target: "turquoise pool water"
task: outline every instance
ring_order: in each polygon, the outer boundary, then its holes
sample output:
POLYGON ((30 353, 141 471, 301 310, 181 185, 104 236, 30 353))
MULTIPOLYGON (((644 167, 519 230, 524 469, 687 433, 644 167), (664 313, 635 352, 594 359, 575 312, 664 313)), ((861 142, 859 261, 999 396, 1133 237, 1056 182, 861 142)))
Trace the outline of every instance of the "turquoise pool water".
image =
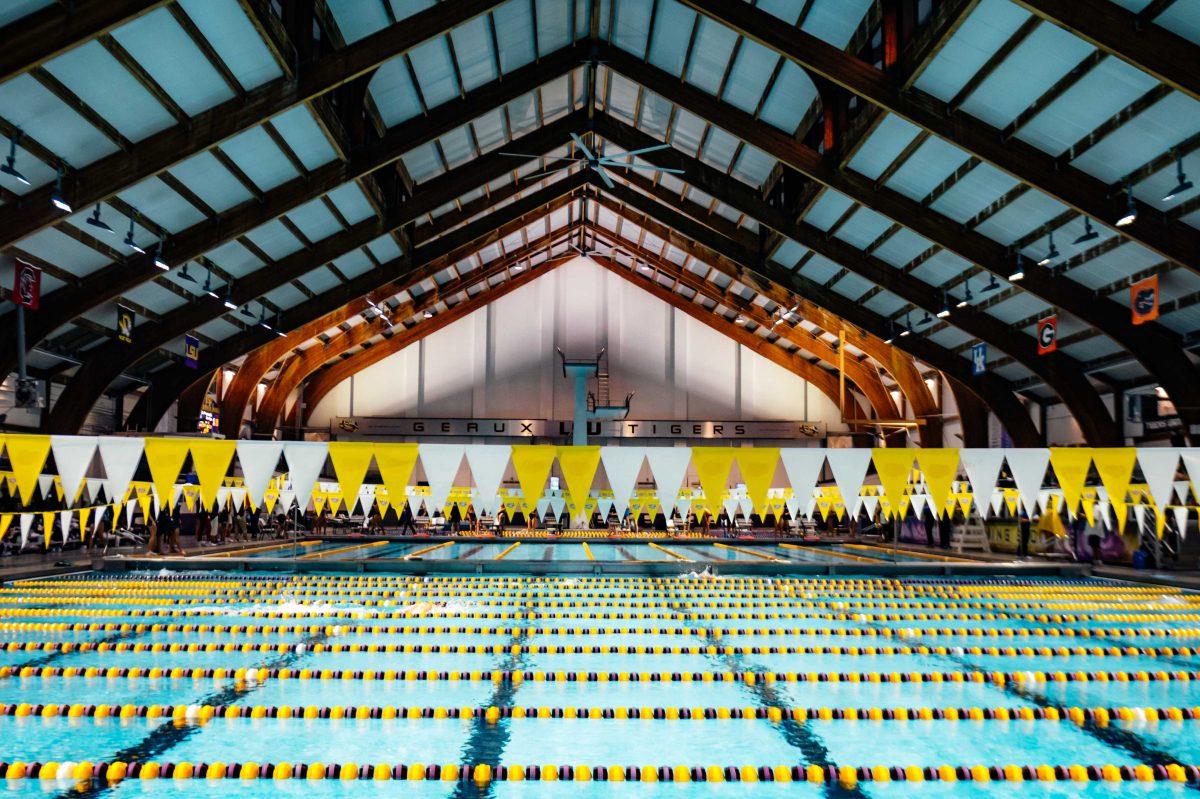
MULTIPOLYGON (((865 796, 869 797, 1164 796, 1196 792, 1180 782, 879 782, 866 773, 852 781, 712 782, 704 769, 745 766, 834 769, 887 767, 1124 766, 1200 763, 1200 618, 1200 596, 1102 581, 998 578, 613 578, 364 576, 146 572, 123 575, 90 574, 23 582, 0 592, 0 776, 14 776, 9 763, 38 764, 31 777, 0 782, 10 796, 271 796, 588 797, 865 796), (105 765, 92 782, 38 778, 41 763, 179 763, 240 769, 246 764, 350 764, 359 769, 491 765, 654 770, 684 765, 700 770, 686 782, 443 780, 128 779, 109 783, 105 765), (1092 720, 1066 718, 1070 708, 1091 709, 1092 720)), ((516 546, 504 558, 557 558, 571 542, 516 546)), ((592 557, 631 555, 670 557, 646 545, 595 544, 592 557)), ((430 545, 407 542, 373 547, 396 558, 430 545)), ((674 542, 669 549, 688 558, 711 554, 711 548, 674 542)), ((472 557, 498 556, 509 544, 455 544, 479 549, 472 557)), ((335 544, 299 548, 299 554, 336 550, 335 544)), ((757 557, 726 549, 721 556, 757 557)))

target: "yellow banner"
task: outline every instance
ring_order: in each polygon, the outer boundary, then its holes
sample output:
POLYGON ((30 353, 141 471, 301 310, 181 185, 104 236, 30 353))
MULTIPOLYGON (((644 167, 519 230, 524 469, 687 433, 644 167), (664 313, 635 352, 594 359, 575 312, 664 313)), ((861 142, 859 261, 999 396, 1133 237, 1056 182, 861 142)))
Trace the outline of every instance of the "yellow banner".
POLYGON ((513 446, 511 459, 528 508, 534 508, 538 500, 543 496, 548 476, 556 455, 557 447, 550 445, 513 446))
POLYGON ((190 448, 194 470, 199 482, 199 490, 203 507, 211 508, 224 481, 236 449, 237 441, 232 439, 192 439, 190 448))
POLYGON ((957 472, 959 461, 959 451, 955 448, 923 448, 917 450, 917 461, 926 483, 932 505, 936 512, 947 512, 947 499, 950 499, 949 509, 952 513, 954 505, 951 491, 957 472))
POLYGON ((165 505, 171 501, 173 488, 176 483, 189 449, 190 440, 185 438, 146 438, 145 443, 145 454, 155 488, 158 494, 159 502, 165 505))
POLYGON ((884 493, 892 502, 892 506, 899 507, 902 515, 906 506, 900 505, 901 499, 904 495, 910 471, 913 467, 914 450, 903 447, 895 448, 872 448, 872 458, 884 493))
POLYGON ((734 461, 735 451, 732 447, 693 447, 691 454, 692 462, 697 471, 701 487, 710 504, 715 502, 727 491, 730 472, 734 461))
POLYGON ((1133 466, 1136 459, 1136 448, 1113 448, 1098 448, 1093 450, 1093 458, 1102 483, 1106 489, 1116 518, 1118 532, 1123 530, 1127 511, 1126 497, 1132 477, 1133 466))
POLYGON ((375 446, 375 462, 381 473, 382 482, 387 489, 389 497, 395 498, 396 503, 402 502, 406 494, 406 488, 411 478, 418 456, 418 445, 414 443, 382 443, 375 446))
MULTIPOLYGON (((559 465, 564 477, 567 491, 574 497, 581 497, 586 501, 600 461, 600 446, 565 446, 559 447, 557 453, 559 465)), ((572 509, 572 516, 579 516, 583 509, 575 503, 577 507, 572 509)))
POLYGON ((50 437, 45 435, 6 434, 4 441, 21 501, 27 505, 32 502, 38 479, 50 450, 50 437))
POLYGON ((779 460, 779 449, 771 447, 753 448, 743 448, 736 449, 736 457, 742 477, 747 487, 747 495, 760 515, 768 508, 768 496, 779 460))
POLYGON ((1088 448, 1050 447, 1051 463, 1062 491, 1068 512, 1073 515, 1077 512, 1082 498, 1082 494, 1092 462, 1092 450, 1088 448))
MULTIPOLYGON (((341 488, 342 495, 351 505, 357 500, 360 488, 372 461, 375 445, 371 442, 329 442, 328 453, 341 488)), ((348 512, 354 509, 348 506, 348 512)))

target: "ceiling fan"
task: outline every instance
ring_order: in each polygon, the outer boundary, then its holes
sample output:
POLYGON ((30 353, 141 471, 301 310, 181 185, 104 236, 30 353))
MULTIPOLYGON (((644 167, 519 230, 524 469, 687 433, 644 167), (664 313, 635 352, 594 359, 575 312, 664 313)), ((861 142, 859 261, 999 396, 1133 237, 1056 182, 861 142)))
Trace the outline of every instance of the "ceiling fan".
MULTIPOLYGON (((595 170, 609 188, 614 186, 608 171, 610 169, 633 169, 680 174, 684 174, 682 169, 657 167, 649 164, 638 164, 619 160, 642 154, 670 148, 668 144, 657 145, 626 152, 615 158, 594 154, 584 143, 581 137, 575 133, 570 135, 584 157, 575 157, 567 156, 556 160, 585 163, 586 168, 595 170)), ((573 164, 563 166, 526 176, 521 180, 530 180, 539 179, 571 168, 573 164)), ((517 153, 501 151, 499 155, 536 159, 541 159, 547 156, 522 153, 517 153)))

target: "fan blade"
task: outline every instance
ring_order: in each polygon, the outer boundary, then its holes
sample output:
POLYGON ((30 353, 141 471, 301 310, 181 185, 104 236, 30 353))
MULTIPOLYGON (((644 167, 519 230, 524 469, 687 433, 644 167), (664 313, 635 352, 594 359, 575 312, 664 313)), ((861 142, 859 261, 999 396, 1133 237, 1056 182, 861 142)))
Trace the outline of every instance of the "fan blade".
POLYGON ((661 144, 659 145, 651 146, 626 152, 624 156, 633 156, 645 153, 663 150, 664 149, 668 149, 672 146, 668 144, 661 144))
POLYGON ((584 143, 580 136, 575 133, 570 133, 571 137, 584 155, 587 160, 596 160, 595 156, 594 156, 584 143))
POLYGON ((683 174, 685 170, 672 168, 663 168, 648 164, 620 163, 612 163, 605 161, 601 161, 601 164, 606 167, 613 168, 637 169, 678 174, 683 174))
POLYGON ((587 159, 564 156, 556 157, 540 154, 517 153, 498 150, 496 154, 500 155, 536 159, 546 158, 548 160, 559 160, 582 161, 587 159))
POLYGON ((537 179, 564 171, 571 168, 569 165, 538 173, 522 176, 518 179, 525 181, 537 179))
POLYGON ((608 188, 615 188, 614 184, 605 168, 599 165, 594 167, 608 188))

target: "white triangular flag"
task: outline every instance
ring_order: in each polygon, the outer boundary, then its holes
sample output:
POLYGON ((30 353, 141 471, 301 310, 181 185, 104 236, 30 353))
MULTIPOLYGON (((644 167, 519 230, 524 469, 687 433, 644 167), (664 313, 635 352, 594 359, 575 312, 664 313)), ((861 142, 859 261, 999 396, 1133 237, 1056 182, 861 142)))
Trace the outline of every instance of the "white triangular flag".
POLYGON ((1183 539, 1186 535, 1189 511, 1188 507, 1184 505, 1181 505, 1170 508, 1174 516, 1177 534, 1183 539))
POLYGON ((43 500, 49 500, 53 498, 54 475, 48 474, 40 474, 37 479, 38 490, 43 500))
POLYGON ((664 516, 669 518, 675 508, 677 500, 691 457, 691 450, 687 447, 650 447, 645 450, 648 463, 655 479, 657 496, 664 516))
POLYGON ((828 449, 825 454, 844 503, 851 505, 856 497, 860 495, 862 485, 872 454, 870 449, 862 448, 853 449, 828 449))
POLYGON ((494 514, 497 508, 498 492, 511 456, 511 445, 467 445, 465 449, 466 458, 475 484, 475 489, 472 493, 476 500, 477 506, 494 514))
MULTIPOLYGON (((62 540, 65 545, 68 538, 71 528, 72 519, 75 512, 74 510, 64 510, 59 513, 60 519, 60 524, 62 540)), ((82 529, 81 532, 80 530, 82 539, 82 529)))
POLYGON ((1160 514, 1170 501, 1176 474, 1179 464, 1179 449, 1171 447, 1137 447, 1137 459, 1151 495, 1160 514))
POLYGON ((542 520, 546 518, 547 513, 550 508, 550 499, 544 496, 535 503, 535 509, 538 519, 542 520))
POLYGON ((1146 516, 1147 506, 1141 504, 1137 504, 1133 506, 1134 515, 1138 530, 1142 532, 1146 532, 1146 516))
POLYGON ((635 489, 637 478, 645 461, 645 447, 626 447, 606 446, 601 448, 601 460, 613 494, 613 502, 619 518, 623 518, 635 489))
POLYGON ((99 438, 98 447, 108 483, 106 487, 112 491, 105 495, 110 502, 119 502, 123 499, 141 459, 144 443, 143 439, 135 437, 113 437, 105 436, 99 438))
POLYGON ((19 519, 19 523, 21 547, 23 549, 27 543, 34 520, 36 514, 30 513, 21 513, 19 519))
POLYGON ((910 503, 914 513, 914 517, 918 520, 923 520, 923 515, 929 498, 923 494, 914 494, 910 496, 910 503))
POLYGON ((550 508, 556 520, 561 517, 565 508, 565 499, 560 495, 550 497, 549 502, 550 508))
POLYGON ((799 498, 811 495, 824 465, 826 452, 820 448, 782 448, 779 453, 784 466, 786 475, 795 497, 799 498))
POLYGON ((296 500, 296 493, 292 490, 280 490, 278 502, 276 506, 276 511, 281 510, 286 513, 291 510, 293 504, 296 500))
POLYGON ((785 506, 787 509, 790 516, 793 520, 797 519, 800 508, 801 500, 799 496, 794 496, 785 500, 785 506))
POLYGON ((597 502, 597 506, 602 524, 606 523, 609 515, 615 504, 613 499, 607 498, 600 498, 597 502))
POLYGON ((93 522, 92 532, 94 533, 99 530, 100 525, 101 525, 108 510, 107 506, 103 507, 97 507, 93 510, 92 517, 93 522))
POLYGON ((1178 502, 1182 504, 1188 505, 1190 488, 1190 483, 1186 480, 1182 480, 1173 482, 1173 489, 1178 502))
POLYGON ((1190 481, 1193 486, 1200 485, 1200 448, 1184 448, 1179 451, 1190 481))
POLYGON ((1105 529, 1110 532, 1112 528, 1112 520, 1109 512, 1110 508, 1110 503, 1106 500, 1099 500, 1096 504, 1094 512, 1097 518, 1101 520, 1105 529))
POLYGON ((237 512, 241 512, 246 495, 246 489, 242 487, 234 487, 231 491, 231 496, 234 510, 237 512))
POLYGON ((106 502, 111 502, 112 498, 109 492, 110 481, 104 479, 94 478, 86 478, 86 489, 89 502, 94 504, 98 503, 102 492, 106 502))
MULTIPOLYGON (((132 526, 135 512, 138 508, 138 503, 137 499, 131 499, 126 502, 125 512, 126 514, 126 526, 132 526)), ((149 519, 144 519, 143 522, 148 523, 149 519)))
POLYGON ((872 520, 875 518, 879 500, 877 496, 872 495, 861 497, 862 503, 866 510, 869 518, 872 520))
POLYGON ((736 518, 738 510, 740 506, 739 501, 736 497, 728 497, 723 502, 723 507, 727 516, 731 522, 736 518))
POLYGON ((993 494, 1004 459, 1004 450, 984 448, 965 448, 960 451, 960 462, 963 466, 971 485, 976 502, 976 506, 982 518, 986 512, 985 500, 991 503, 993 515, 999 515, 1002 499, 999 504, 993 494))
POLYGON ((1011 448, 1004 450, 1004 455, 1014 479, 1027 515, 1032 518, 1036 513, 1038 496, 1048 467, 1050 456, 1049 450, 1044 448, 1011 448))
POLYGON ((426 506, 430 513, 439 512, 444 506, 463 459, 465 449, 463 445, 455 444, 419 444, 419 457, 429 486, 430 494, 426 501, 426 506))
POLYGON ((232 488, 225 486, 217 488, 216 501, 216 505, 218 509, 224 509, 228 507, 230 501, 232 488))
MULTIPOLYGON (((1002 491, 997 490, 993 490, 990 501, 990 507, 993 516, 999 516, 1004 505, 1004 495, 1002 491)), ((977 502, 977 508, 983 513, 977 502)), ((978 493, 974 496, 978 497, 978 493)))
POLYGON ((253 505, 257 507, 263 504, 265 492, 274 476, 284 449, 284 442, 267 440, 244 440, 237 441, 237 456, 243 476, 245 486, 253 505))
POLYGON ((80 486, 93 460, 98 442, 98 438, 86 436, 71 436, 51 435, 51 448, 62 486, 64 501, 70 505, 78 494, 80 486))
POLYGON ((318 478, 324 466, 328 450, 327 442, 293 441, 295 442, 285 442, 283 450, 291 484, 301 511, 306 510, 318 478))

